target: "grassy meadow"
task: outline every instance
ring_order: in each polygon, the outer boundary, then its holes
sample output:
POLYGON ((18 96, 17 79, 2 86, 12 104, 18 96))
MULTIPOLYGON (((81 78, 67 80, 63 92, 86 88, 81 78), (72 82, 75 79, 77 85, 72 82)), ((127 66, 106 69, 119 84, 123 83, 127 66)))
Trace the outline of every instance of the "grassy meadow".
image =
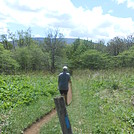
POLYGON ((29 126, 34 122, 39 119, 46 114, 52 110, 55 106, 54 107, 53 97, 59 93, 57 90, 57 77, 50 75, 38 74, 32 75, 34 74, 30 74, 28 75, 1 75, 0 78, 0 133, 5 134, 18 134, 23 133, 23 130, 29 126))
MULTIPOLYGON (((78 70, 73 73, 72 80, 73 100, 71 104, 67 108, 68 113, 72 128, 74 134, 99 134, 129 134, 127 133, 134 134, 134 73, 134 69, 130 68, 131 69, 105 70, 96 71, 84 70, 78 70)), ((0 78, 0 133, 5 134, 19 134, 23 133, 24 129, 53 109, 55 107, 53 99, 55 96, 59 95, 57 88, 57 75, 45 75, 41 74, 17 75, 1 75, 0 78)), ((51 121, 43 126, 40 131, 40 134, 62 134, 58 118, 57 115, 51 119, 51 121)))
MULTIPOLYGON (((72 78, 73 88, 73 100, 70 106, 67 107, 67 109, 72 128, 74 134, 110 134, 129 134, 127 133, 133 134, 134 132, 134 107, 133 103, 134 99, 134 69, 120 69, 122 70, 88 71, 90 70, 80 71, 74 72, 74 74, 72 78)), ((41 128, 40 133, 41 134, 62 134, 58 118, 56 115, 48 124, 46 124, 41 128)))

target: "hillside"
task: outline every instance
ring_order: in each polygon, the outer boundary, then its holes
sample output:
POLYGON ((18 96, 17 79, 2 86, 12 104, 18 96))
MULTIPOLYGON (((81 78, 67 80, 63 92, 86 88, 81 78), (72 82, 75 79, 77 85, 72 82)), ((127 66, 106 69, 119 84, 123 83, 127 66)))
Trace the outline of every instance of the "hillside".
MULTIPOLYGON (((71 44, 77 39, 73 38, 63 38, 63 41, 67 42, 65 43, 67 44, 71 44)), ((33 37, 32 39, 38 42, 39 42, 39 44, 43 42, 44 42, 44 38, 42 37, 33 37)))

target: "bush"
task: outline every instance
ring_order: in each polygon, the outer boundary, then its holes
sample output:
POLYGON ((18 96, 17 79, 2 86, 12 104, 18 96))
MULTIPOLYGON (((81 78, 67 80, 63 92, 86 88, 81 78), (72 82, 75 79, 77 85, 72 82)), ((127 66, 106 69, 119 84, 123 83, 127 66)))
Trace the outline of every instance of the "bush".
POLYGON ((4 72, 9 73, 14 71, 18 69, 19 67, 19 65, 16 60, 14 60, 12 56, 12 52, 8 50, 4 49, 3 45, 1 43, 0 45, 0 72, 4 72))

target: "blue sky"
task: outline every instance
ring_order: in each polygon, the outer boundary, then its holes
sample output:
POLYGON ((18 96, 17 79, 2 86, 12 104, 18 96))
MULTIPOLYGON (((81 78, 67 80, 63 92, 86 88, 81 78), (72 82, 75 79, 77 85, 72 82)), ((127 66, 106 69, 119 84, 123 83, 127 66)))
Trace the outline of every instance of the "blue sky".
POLYGON ((110 12, 108 11, 113 11, 110 14, 117 17, 132 17, 134 20, 134 14, 131 12, 134 12, 134 9, 130 8, 127 7, 127 1, 125 1, 121 4, 122 3, 118 4, 118 1, 114 0, 71 0, 73 4, 77 7, 83 6, 82 7, 85 9, 90 9, 90 10, 95 7, 100 6, 102 7, 104 14, 106 14, 110 12))
POLYGON ((0 34, 6 34, 8 29, 14 33, 18 30, 25 30, 30 27, 32 31, 32 36, 37 37, 43 37, 47 35, 49 29, 58 29, 66 37, 87 39, 95 41, 103 40, 107 41, 117 36, 124 38, 130 35, 133 35, 134 31, 134 0, 0 0, 0 34))

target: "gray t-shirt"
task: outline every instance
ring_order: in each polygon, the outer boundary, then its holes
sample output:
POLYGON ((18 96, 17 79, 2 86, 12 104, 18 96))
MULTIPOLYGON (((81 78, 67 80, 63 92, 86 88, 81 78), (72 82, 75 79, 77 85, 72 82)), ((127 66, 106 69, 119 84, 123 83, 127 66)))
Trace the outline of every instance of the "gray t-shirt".
POLYGON ((59 74, 58 78, 58 82, 59 90, 68 90, 68 83, 70 80, 70 74, 66 72, 63 72, 59 74))

